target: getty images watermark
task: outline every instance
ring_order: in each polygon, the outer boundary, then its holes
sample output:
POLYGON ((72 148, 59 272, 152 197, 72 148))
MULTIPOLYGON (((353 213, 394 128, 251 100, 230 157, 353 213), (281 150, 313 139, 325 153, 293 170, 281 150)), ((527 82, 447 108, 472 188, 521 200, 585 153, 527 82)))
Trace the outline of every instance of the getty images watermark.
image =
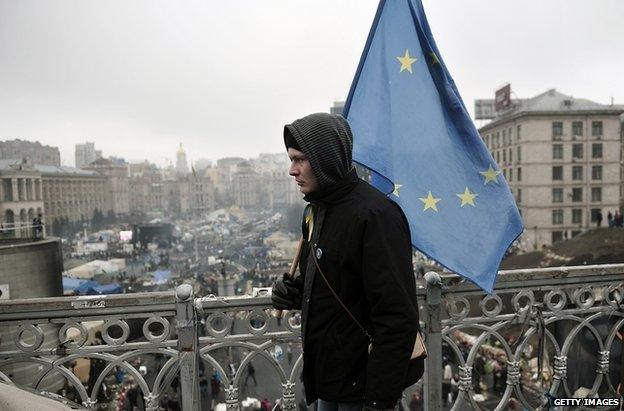
POLYGON ((573 406, 578 407, 582 406, 586 407, 605 406, 621 406, 623 403, 621 398, 555 398, 551 400, 551 405, 556 407, 561 406, 573 406))

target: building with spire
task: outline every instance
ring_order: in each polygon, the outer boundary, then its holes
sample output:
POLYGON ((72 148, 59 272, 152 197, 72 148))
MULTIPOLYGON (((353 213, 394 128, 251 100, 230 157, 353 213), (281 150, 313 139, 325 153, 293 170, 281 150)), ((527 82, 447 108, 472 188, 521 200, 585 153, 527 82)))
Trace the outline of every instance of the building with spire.
POLYGON ((176 155, 176 172, 179 174, 187 174, 189 171, 186 156, 186 154, 182 146, 181 142, 180 145, 176 155))

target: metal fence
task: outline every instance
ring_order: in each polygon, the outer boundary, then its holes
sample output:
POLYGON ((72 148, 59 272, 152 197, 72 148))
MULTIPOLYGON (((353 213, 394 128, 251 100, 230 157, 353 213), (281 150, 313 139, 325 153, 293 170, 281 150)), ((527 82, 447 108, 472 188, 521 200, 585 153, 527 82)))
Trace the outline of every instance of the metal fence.
MULTIPOLYGON (((140 293, 120 295, 13 300, 0 303, 0 326, 12 336, 12 348, 3 347, 0 356, 0 379, 12 384, 11 369, 22 363, 39 364, 37 375, 28 379, 31 388, 40 389, 53 374, 75 388, 78 401, 88 408, 96 408, 104 385, 118 371, 125 373, 124 381, 131 380, 137 384, 147 410, 157 410, 164 395, 178 395, 184 410, 208 409, 206 387, 209 376, 218 376, 218 385, 223 388, 216 400, 225 403, 228 410, 236 410, 255 388, 249 382, 261 382, 286 411, 297 408, 303 401, 300 378, 302 367, 299 342, 299 313, 293 311, 278 319, 268 296, 216 297, 195 297, 191 285, 180 285, 175 292, 140 293), (77 376, 76 363, 82 359, 100 362, 99 372, 86 382, 77 376), (44 329, 50 326, 58 328, 58 340, 54 348, 46 348, 44 329), (93 324, 98 324, 101 337, 92 335, 93 324)), ((624 317, 624 264, 500 272, 494 294, 487 295, 455 276, 427 273, 426 280, 418 289, 422 323, 428 348, 424 388, 426 410, 455 409, 548 409, 548 398, 582 396, 617 397, 616 390, 622 379, 622 340, 624 317), (457 378, 444 378, 447 373, 457 374, 457 378)), ((406 406, 411 398, 405 398, 401 405, 406 406)))
POLYGON ((0 240, 29 239, 39 240, 45 238, 45 228, 44 224, 33 224, 25 222, 16 222, 12 223, 0 223, 0 240))

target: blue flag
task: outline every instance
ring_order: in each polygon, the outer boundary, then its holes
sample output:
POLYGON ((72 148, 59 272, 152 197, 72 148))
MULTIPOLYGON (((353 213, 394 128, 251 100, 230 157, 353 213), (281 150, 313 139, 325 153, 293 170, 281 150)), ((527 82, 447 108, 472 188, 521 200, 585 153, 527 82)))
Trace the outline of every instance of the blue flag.
POLYGON ((522 221, 509 188, 499 168, 482 141, 469 115, 435 44, 420 0, 381 0, 344 109, 354 135, 353 159, 373 171, 373 185, 386 193, 402 207, 409 221, 413 246, 449 269, 467 278, 488 292, 492 291, 499 265, 507 249, 523 230, 522 221))

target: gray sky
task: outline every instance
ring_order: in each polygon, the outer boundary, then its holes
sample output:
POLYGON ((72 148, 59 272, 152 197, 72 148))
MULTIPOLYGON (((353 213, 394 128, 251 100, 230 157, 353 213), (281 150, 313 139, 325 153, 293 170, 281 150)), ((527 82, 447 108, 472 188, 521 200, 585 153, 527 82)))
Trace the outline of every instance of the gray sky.
MULTIPOLYGON (((73 148, 76 143, 93 140, 105 156, 118 155, 130 160, 148 159, 162 165, 173 158, 181 140, 191 160, 238 155, 246 157, 282 150, 282 125, 308 113, 328 110, 334 100, 345 100, 377 6, 377 0, 208 0, 196 1, 110 0, 104 1, 82 0, 45 1, 33 0, 0 0, 0 140, 18 138, 35 140, 60 147, 63 164, 74 164, 73 148)), ((609 104, 612 95, 617 103, 624 103, 624 0, 472 0, 423 0, 435 39, 467 105, 472 109, 475 98, 492 98, 495 88, 509 81, 517 97, 531 97, 552 87, 571 95, 609 104)))

